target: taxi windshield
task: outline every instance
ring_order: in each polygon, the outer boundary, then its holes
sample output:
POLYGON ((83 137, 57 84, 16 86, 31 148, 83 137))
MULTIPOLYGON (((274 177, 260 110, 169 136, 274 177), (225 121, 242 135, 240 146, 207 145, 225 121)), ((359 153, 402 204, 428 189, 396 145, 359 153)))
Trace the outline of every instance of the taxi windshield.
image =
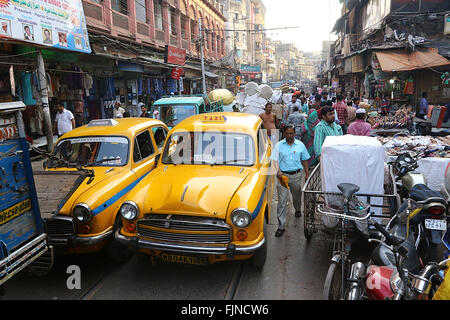
POLYGON ((255 151, 254 140, 250 135, 237 133, 209 132, 174 132, 168 140, 163 154, 162 163, 167 164, 186 164, 193 165, 198 164, 236 166, 253 166, 255 163, 255 151))
POLYGON ((161 119, 167 126, 171 127, 175 126, 182 121, 187 118, 191 116, 196 115, 196 105, 165 105, 160 107, 160 111, 161 119))
MULTIPOLYGON (((124 137, 113 137, 91 136, 89 137, 81 137, 65 139, 61 140, 56 147, 53 154, 54 155, 59 158, 74 164, 86 166, 124 166, 128 161, 128 154, 129 146, 128 139, 124 137)), ((65 165, 54 160, 49 162, 49 167, 61 167, 65 165)))

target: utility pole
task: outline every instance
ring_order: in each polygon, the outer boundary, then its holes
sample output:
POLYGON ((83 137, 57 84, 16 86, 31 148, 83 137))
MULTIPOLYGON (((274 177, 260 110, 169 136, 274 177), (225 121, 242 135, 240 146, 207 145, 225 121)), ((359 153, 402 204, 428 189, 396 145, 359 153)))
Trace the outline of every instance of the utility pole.
POLYGON ((199 18, 199 29, 200 39, 201 57, 201 63, 202 75, 202 79, 203 93, 205 99, 207 95, 206 92, 206 80, 205 76, 204 57, 203 40, 202 23, 201 18, 199 18))
POLYGON ((39 81, 40 93, 44 115, 44 124, 46 128, 47 144, 47 149, 50 153, 53 149, 53 129, 50 115, 48 97, 47 83, 44 62, 40 48, 37 51, 37 55, 38 77, 39 81))

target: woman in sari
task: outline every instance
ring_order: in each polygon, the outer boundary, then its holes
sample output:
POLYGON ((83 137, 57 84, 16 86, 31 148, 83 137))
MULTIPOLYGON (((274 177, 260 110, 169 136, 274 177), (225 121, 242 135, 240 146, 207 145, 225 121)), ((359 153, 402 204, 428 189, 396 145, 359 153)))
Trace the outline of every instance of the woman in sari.
POLYGON ((315 99, 316 99, 314 104, 312 104, 308 114, 308 118, 306 122, 302 124, 303 128, 303 132, 306 132, 304 136, 304 143, 311 157, 309 161, 309 166, 314 167, 318 163, 318 159, 315 154, 313 146, 314 144, 314 130, 316 125, 320 123, 320 101, 321 97, 316 95, 315 99))

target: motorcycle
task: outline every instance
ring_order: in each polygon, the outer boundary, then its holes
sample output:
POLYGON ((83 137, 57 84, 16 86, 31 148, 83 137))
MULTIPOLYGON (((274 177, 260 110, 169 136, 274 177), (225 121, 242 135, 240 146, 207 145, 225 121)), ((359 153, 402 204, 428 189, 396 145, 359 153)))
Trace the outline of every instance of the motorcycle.
MULTIPOLYGON (((398 210, 400 212, 405 209, 405 205, 410 206, 412 202, 415 209, 408 219, 412 226, 412 230, 417 241, 416 244, 420 256, 425 264, 432 261, 436 261, 438 249, 443 234, 447 229, 447 217, 448 201, 442 194, 427 187, 427 183, 425 177, 420 173, 415 171, 418 166, 417 161, 419 157, 433 153, 435 150, 420 153, 413 157, 407 153, 399 156, 395 162, 394 173, 397 175, 396 180, 401 180, 400 194, 402 199, 406 199, 398 210)), ((393 222, 396 223, 395 216, 393 222)))
MULTIPOLYGON (((447 267, 447 263, 450 259, 447 259, 439 263, 433 262, 428 263, 425 267, 421 268, 414 243, 414 238, 408 231, 408 227, 407 223, 401 223, 396 226, 392 232, 388 232, 384 227, 370 219, 369 220, 384 237, 384 240, 376 239, 369 239, 369 242, 374 242, 379 244, 372 254, 372 261, 367 268, 363 263, 357 262, 352 265, 348 281, 350 285, 347 291, 346 299, 351 300, 360 300, 364 299, 375 300, 405 300, 432 299, 434 295, 442 284, 444 280, 444 274, 441 272, 447 267)), ((444 234, 442 241, 446 247, 450 250, 449 240, 450 234, 450 230, 444 234)))

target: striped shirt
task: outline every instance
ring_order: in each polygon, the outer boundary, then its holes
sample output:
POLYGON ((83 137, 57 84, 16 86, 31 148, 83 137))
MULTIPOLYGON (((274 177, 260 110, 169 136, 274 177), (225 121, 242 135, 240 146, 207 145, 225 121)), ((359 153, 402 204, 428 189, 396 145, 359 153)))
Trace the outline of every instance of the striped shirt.
POLYGON ((326 122, 327 121, 321 120, 321 122, 315 127, 314 140, 314 152, 317 158, 321 155, 322 147, 326 137, 329 136, 339 136, 343 135, 342 129, 340 125, 337 125, 334 121, 331 125, 326 122))

